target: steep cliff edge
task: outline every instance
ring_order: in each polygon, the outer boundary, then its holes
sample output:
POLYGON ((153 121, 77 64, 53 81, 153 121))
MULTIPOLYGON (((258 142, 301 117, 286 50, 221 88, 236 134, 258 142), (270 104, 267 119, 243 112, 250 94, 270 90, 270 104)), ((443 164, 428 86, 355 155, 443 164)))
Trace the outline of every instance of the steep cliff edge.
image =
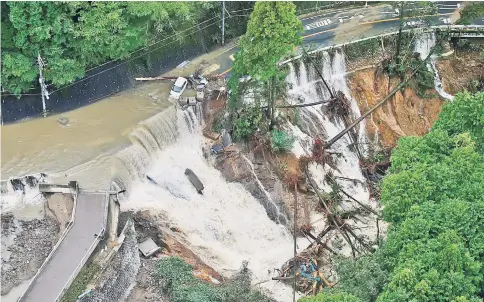
MULTIPOLYGON (((406 88, 403 93, 399 91, 385 104, 372 113, 366 124, 367 132, 371 139, 375 141, 379 141, 383 147, 394 147, 398 139, 403 136, 410 136, 414 135, 421 136, 428 132, 440 113, 443 102, 435 91, 431 93, 436 96, 429 98, 420 98, 412 88, 406 88)), ((365 70, 356 72, 348 76, 348 81, 349 87, 353 96, 357 102, 361 113, 366 112, 393 89, 399 83, 398 79, 390 79, 387 74, 377 73, 375 68, 365 70)))
POLYGON ((445 91, 451 94, 455 94, 460 91, 466 90, 473 92, 484 89, 484 59, 481 57, 479 52, 471 52, 469 53, 463 53, 448 59, 442 59, 437 62, 436 66, 440 75, 441 75, 443 87, 445 91))

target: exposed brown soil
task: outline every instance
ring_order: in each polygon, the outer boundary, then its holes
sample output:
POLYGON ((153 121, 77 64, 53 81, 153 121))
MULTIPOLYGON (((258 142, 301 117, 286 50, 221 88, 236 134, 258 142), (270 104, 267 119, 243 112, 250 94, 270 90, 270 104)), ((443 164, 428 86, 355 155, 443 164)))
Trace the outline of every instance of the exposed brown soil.
POLYGON ((465 53, 454 55, 448 59, 442 59, 438 61, 436 65, 445 91, 453 95, 460 91, 467 90, 474 92, 475 87, 473 87, 475 81, 484 81, 484 59, 481 58, 479 52, 473 52, 471 53, 465 53))
MULTIPOLYGON (((180 232, 180 230, 167 226, 162 217, 147 211, 141 211, 139 212, 131 213, 135 226, 138 242, 141 242, 148 238, 152 238, 157 244, 163 248, 161 252, 152 258, 148 259, 141 257, 141 266, 136 277, 136 284, 130 292, 127 301, 165 301, 167 297, 163 297, 160 291, 160 287, 159 282, 155 275, 156 273, 157 258, 169 256, 175 256, 180 258, 193 267, 194 274, 197 278, 211 283, 210 276, 220 281, 224 280, 222 276, 204 262, 192 251, 168 232, 164 231, 168 228, 174 233, 180 232)), ((126 214, 124 212, 120 221, 126 220, 126 214)))
MULTIPOLYGON (((406 88, 403 94, 400 90, 388 101, 381 107, 376 110, 366 121, 367 132, 374 139, 378 134, 378 139, 383 147, 394 147, 398 139, 403 136, 421 136, 428 132, 440 113, 443 102, 437 97, 423 99, 417 96, 415 92, 410 88, 406 88)), ((399 79, 390 79, 386 74, 376 75, 375 69, 370 69, 363 71, 359 71, 349 76, 349 85, 353 96, 357 101, 359 108, 362 113, 366 112, 390 92, 399 83, 399 79)), ((433 92, 436 96, 437 92, 433 92)))

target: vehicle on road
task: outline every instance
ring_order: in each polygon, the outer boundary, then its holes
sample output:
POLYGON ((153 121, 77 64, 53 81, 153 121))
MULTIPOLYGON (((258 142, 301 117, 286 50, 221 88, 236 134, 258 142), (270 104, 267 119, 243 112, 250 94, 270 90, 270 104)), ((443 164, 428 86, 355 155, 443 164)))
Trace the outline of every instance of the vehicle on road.
POLYGON ((415 20, 417 21, 412 21, 406 22, 404 23, 404 27, 419 28, 426 27, 430 25, 425 21, 421 20, 415 20))
POLYGON ((186 78, 182 77, 178 77, 173 86, 170 92, 170 97, 174 98, 175 99, 179 99, 182 93, 183 93, 187 86, 188 82, 186 78))

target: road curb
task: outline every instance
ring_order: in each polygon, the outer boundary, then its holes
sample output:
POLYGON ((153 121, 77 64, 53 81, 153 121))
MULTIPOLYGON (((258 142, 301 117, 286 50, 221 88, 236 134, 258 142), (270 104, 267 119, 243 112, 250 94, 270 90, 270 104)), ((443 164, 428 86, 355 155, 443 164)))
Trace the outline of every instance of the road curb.
POLYGON ((57 251, 58 248, 74 225, 77 204, 77 200, 79 189, 77 182, 75 182, 75 187, 73 191, 71 187, 71 193, 73 197, 73 207, 70 220, 66 228, 57 242, 54 246, 52 250, 44 261, 43 263, 29 283, 27 288, 23 294, 19 297, 17 301, 19 302, 23 301, 25 297, 29 292, 31 290, 32 286, 37 279, 40 274, 43 270, 52 257, 57 251))

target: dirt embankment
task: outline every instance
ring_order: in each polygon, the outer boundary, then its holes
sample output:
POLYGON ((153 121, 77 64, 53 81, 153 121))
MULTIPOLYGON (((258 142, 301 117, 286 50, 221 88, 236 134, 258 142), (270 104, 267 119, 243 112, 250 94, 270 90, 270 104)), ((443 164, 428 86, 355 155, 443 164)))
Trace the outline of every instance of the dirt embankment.
POLYGON ((466 53, 455 55, 447 59, 442 59, 437 62, 436 66, 442 81, 443 86, 445 91, 453 95, 460 91, 467 90, 475 93, 480 83, 484 83, 484 60, 477 51, 471 53, 466 53))
MULTIPOLYGON (((383 147, 394 147, 398 139, 403 136, 421 136, 428 132, 440 113, 443 102, 435 91, 433 93, 436 97, 428 98, 420 98, 413 89, 407 88, 403 94, 400 90, 388 101, 381 107, 371 114, 370 118, 366 120, 367 133, 373 138, 378 140, 383 147)), ((399 79, 391 79, 385 74, 376 75, 375 69, 367 69, 369 70, 355 72, 349 76, 348 80, 352 95, 355 98, 362 113, 366 112, 390 92, 399 83, 399 79)))
POLYGON ((125 212, 121 214, 119 227, 121 229, 128 217, 131 216, 134 223, 138 244, 149 238, 154 240, 156 244, 162 247, 162 251, 152 258, 146 259, 140 255, 141 261, 141 265, 135 279, 136 283, 130 292, 126 300, 134 302, 141 301, 166 301, 160 290, 161 286, 157 277, 157 261, 159 257, 174 256, 179 257, 192 266, 194 271, 194 275, 203 280, 211 283, 210 276, 222 282, 223 278, 219 274, 204 262, 193 252, 181 242, 175 238, 177 234, 184 235, 177 228, 169 227, 161 215, 157 215, 148 211, 141 211, 139 212, 125 212))

